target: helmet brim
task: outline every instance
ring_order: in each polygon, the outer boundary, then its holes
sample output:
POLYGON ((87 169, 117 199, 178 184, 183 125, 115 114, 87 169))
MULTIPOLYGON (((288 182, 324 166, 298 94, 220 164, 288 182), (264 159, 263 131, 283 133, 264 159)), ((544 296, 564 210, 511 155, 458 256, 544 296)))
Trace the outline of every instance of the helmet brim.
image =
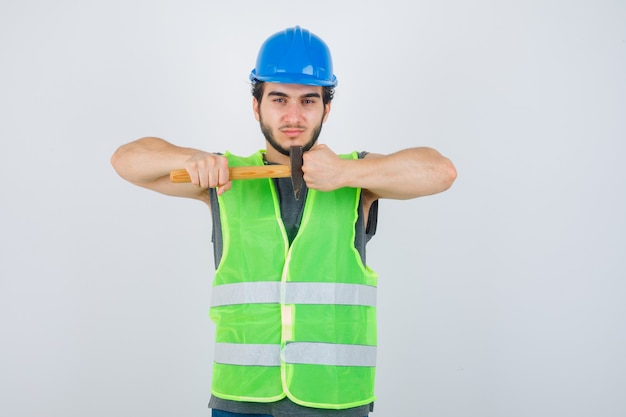
POLYGON ((296 84, 317 86, 330 87, 335 87, 337 84, 337 78, 333 75, 331 79, 329 80, 320 79, 314 76, 310 76, 302 74, 277 73, 267 76, 256 74, 256 70, 253 69, 249 77, 251 81, 258 80, 258 81, 279 83, 288 84, 296 84))

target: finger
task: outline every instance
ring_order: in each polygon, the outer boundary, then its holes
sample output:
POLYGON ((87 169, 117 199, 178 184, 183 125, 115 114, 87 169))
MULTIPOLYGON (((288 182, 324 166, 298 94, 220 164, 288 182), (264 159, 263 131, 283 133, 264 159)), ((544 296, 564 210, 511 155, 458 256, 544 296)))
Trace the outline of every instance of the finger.
POLYGON ((195 169, 187 167, 186 170, 189 175, 190 179, 190 182, 195 185, 199 185, 199 178, 198 171, 195 169))
POLYGON ((221 186, 228 182, 229 173, 227 165, 225 165, 219 160, 215 165, 214 163, 208 173, 208 187, 212 188, 216 188, 221 186))
POLYGON ((200 186, 203 188, 213 188, 217 187, 218 183, 218 175, 216 169, 213 167, 205 167, 201 172, 200 176, 201 182, 200 186))
POLYGON ((215 169, 212 169, 207 172, 207 187, 212 188, 216 188, 219 184, 219 171, 215 169))
POLYGON ((229 177, 229 170, 227 161, 224 163, 220 164, 218 171, 219 179, 218 186, 223 186, 228 183, 230 182, 229 177))
POLYGON ((232 182, 230 181, 227 182, 227 183, 219 187, 218 186, 217 194, 220 195, 224 194, 226 191, 230 190, 232 186, 232 182))

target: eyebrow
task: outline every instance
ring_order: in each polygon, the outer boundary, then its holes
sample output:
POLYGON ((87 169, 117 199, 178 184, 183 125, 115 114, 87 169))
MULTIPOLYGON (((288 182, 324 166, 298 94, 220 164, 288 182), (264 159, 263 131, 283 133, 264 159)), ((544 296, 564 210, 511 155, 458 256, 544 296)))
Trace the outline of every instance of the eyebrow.
MULTIPOLYGON (((268 97, 275 96, 288 98, 289 96, 285 93, 278 91, 272 91, 268 93, 268 97)), ((300 96, 299 98, 321 98, 320 94, 316 92, 310 92, 312 93, 307 93, 300 96)))

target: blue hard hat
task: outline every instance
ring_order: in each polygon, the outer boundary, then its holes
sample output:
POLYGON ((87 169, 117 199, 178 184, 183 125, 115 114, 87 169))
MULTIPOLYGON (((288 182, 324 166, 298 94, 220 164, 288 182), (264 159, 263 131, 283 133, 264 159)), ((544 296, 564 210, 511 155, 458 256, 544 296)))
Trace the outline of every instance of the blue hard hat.
POLYGON ((267 39, 260 48, 255 67, 250 74, 250 81, 256 80, 270 82, 335 87, 338 81, 333 73, 332 59, 329 48, 322 39, 305 29, 296 26, 274 34, 267 39))

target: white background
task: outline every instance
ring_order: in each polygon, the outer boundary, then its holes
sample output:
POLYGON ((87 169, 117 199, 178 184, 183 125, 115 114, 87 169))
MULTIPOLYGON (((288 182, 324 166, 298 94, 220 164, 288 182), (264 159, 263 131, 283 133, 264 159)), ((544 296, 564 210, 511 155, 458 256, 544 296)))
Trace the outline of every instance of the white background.
POLYGON ((123 182, 108 163, 117 146, 143 136, 159 136, 184 146, 249 154, 265 144, 253 116, 247 77, 264 38, 296 23, 321 36, 331 47, 339 83, 332 113, 320 139, 338 153, 359 150, 386 153, 412 146, 432 146, 453 160, 460 176, 447 193, 410 201, 382 201, 378 234, 369 246, 368 264, 380 274, 378 399, 374 416, 483 417, 626 416, 625 248, 626 178, 623 165, 626 143, 626 5, 622 0, 443 1, 176 1, 172 0, 34 1, 3 0, 0 4, 0 279, 0 416, 207 416, 213 327, 207 315, 213 267, 209 210, 199 202, 162 196, 123 182))

